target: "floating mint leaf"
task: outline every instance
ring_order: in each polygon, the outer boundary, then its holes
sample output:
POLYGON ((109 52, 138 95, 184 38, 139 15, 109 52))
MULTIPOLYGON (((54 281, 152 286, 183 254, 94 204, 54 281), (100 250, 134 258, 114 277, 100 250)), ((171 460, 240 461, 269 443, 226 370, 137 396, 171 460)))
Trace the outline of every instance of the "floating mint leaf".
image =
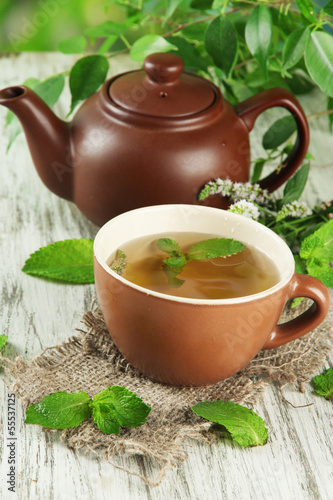
POLYGON ((210 402, 206 401, 195 405, 191 407, 192 411, 198 415, 206 419, 221 425, 229 432, 233 440, 244 447, 263 445, 267 442, 268 436, 268 432, 265 426, 265 422, 254 412, 247 408, 229 401, 220 401, 210 402))
POLYGON ((224 238, 215 238, 207 240, 194 244, 187 253, 187 260, 201 260, 233 255, 241 251, 245 248, 244 244, 236 240, 224 238))
POLYGON ((185 256, 178 256, 176 257, 171 257, 164 260, 165 264, 170 267, 183 267, 186 263, 187 261, 185 256))
POLYGON ((164 260, 164 263, 162 267, 165 274, 168 280, 170 287, 175 288, 179 288, 184 282, 184 280, 178 279, 176 276, 182 272, 184 267, 187 262, 186 257, 184 253, 181 249, 178 243, 172 239, 168 238, 160 238, 156 243, 157 247, 164 252, 169 253, 170 257, 164 260))
POLYGON ((160 238, 156 243, 157 247, 162 251, 171 254, 175 253, 178 255, 184 255, 178 243, 175 241, 169 238, 160 238))
POLYGON ((26 413, 26 418, 25 423, 41 425, 48 428, 61 429, 76 427, 85 419, 91 416, 92 411, 89 405, 91 400, 86 392, 80 391, 76 393, 58 392, 44 397, 41 402, 28 407, 26 413))
POLYGON ((8 336, 6 335, 0 335, 0 352, 2 348, 7 344, 8 340, 8 336))
POLYGON ((156 244, 159 249, 164 252, 169 253, 170 257, 165 259, 164 263, 170 267, 180 267, 185 265, 187 261, 186 257, 184 253, 181 249, 178 243, 173 240, 169 238, 162 238, 157 240, 156 244))
POLYGON ((327 370, 322 374, 315 377, 312 381, 316 393, 324 397, 329 400, 329 399, 333 397, 333 368, 330 368, 327 370))
POLYGON ((112 264, 111 269, 118 274, 118 275, 123 276, 126 268, 127 263, 127 259, 126 255, 122 250, 118 249, 116 253, 116 257, 112 264))
POLYGON ((185 281, 178 278, 177 279, 177 275, 181 273, 183 270, 184 266, 172 267, 170 267, 166 264, 162 265, 164 273, 165 273, 169 283, 170 287, 175 288, 179 288, 184 282, 185 281))
POLYGON ((151 407, 147 405, 135 394, 124 387, 116 386, 110 386, 95 395, 91 405, 93 414, 93 420, 103 433, 110 434, 119 434, 120 427, 124 426, 129 427, 137 427, 146 422, 147 417, 151 411, 151 407))
POLYGON ((31 255, 27 260, 22 270, 27 274, 74 283, 94 283, 93 262, 93 239, 73 239, 56 242, 41 248, 31 255))

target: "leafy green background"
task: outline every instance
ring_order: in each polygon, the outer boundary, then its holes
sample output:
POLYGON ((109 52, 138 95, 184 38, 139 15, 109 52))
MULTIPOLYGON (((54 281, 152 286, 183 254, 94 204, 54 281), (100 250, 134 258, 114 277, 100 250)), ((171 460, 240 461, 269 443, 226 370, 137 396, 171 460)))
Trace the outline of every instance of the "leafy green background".
MULTIPOLYGON (((98 89, 107 76, 108 60, 118 53, 128 53, 133 60, 140 62, 150 53, 158 51, 173 51, 184 59, 186 69, 197 73, 221 86, 224 95, 234 105, 240 101, 262 90, 276 86, 283 87, 300 96, 318 86, 327 97, 327 110, 332 109, 333 85, 333 0, 315 2, 311 0, 271 0, 247 1, 232 0, 71 0, 44 0, 40 2, 25 0, 2 0, 0 7, 0 51, 58 50, 66 54, 77 54, 77 63, 63 75, 68 77, 72 98, 72 111, 76 104, 98 89), (85 87, 82 95, 82 82, 85 87)), ((328 113, 328 118, 332 126, 333 113, 328 113)), ((287 131, 293 132, 291 125, 287 131)))

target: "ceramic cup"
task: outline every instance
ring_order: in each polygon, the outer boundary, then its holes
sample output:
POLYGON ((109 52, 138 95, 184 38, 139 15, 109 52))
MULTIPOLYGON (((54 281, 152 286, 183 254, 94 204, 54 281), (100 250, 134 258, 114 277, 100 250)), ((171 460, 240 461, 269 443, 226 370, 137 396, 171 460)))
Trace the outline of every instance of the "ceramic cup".
POLYGON ((246 366, 259 350, 274 348, 291 341, 311 331, 323 321, 329 309, 329 295, 325 286, 318 280, 310 276, 294 273, 294 260, 290 249, 282 239, 266 227, 242 216, 211 207, 188 205, 162 205, 143 208, 124 213, 108 222, 99 230, 94 243, 94 267, 96 287, 100 306, 109 331, 119 350, 130 363, 148 377, 165 384, 181 386, 197 386, 211 384, 231 376, 246 366), (128 281, 111 270, 107 263, 108 257, 126 242, 139 237, 177 231, 186 231, 213 234, 236 239, 256 247, 270 257, 278 268, 279 276, 277 284, 259 293, 237 298, 211 300, 175 297, 149 290, 128 281), (287 300, 296 297, 307 297, 315 301, 306 312, 283 324, 278 324, 279 318, 287 300))

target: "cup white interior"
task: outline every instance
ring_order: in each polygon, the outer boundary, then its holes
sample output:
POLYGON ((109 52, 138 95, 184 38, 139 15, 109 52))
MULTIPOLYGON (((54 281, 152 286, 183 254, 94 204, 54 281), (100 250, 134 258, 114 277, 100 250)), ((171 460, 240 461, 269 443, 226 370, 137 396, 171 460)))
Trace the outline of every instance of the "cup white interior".
POLYGON ((112 219, 103 226, 97 234, 94 243, 94 254, 101 266, 111 275, 130 286, 146 293, 166 299, 180 302, 214 304, 243 302, 256 299, 262 296, 266 296, 284 286, 291 278, 294 272, 294 261, 292 253, 286 243, 272 231, 263 225, 238 214, 210 207, 193 205, 157 205, 138 209, 124 213, 112 219), (249 296, 225 299, 197 299, 172 296, 149 290, 128 281, 111 270, 107 263, 110 256, 127 242, 140 237, 169 232, 196 232, 220 235, 220 237, 232 238, 240 241, 247 245, 252 245, 268 256, 275 264, 279 273, 279 280, 277 284, 270 288, 258 293, 249 296))

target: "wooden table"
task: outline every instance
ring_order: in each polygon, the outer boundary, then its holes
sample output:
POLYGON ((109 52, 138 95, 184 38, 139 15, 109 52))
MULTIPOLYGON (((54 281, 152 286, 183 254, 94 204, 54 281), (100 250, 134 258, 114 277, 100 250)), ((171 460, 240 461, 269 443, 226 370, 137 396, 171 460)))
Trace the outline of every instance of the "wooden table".
MULTIPOLYGON (((192 441, 185 443, 189 458, 176 469, 170 469, 161 485, 152 489, 137 477, 115 468, 103 460, 71 451, 59 439, 57 434, 45 434, 38 426, 25 426, 23 408, 17 402, 16 481, 16 495, 7 491, 8 458, 10 449, 5 434, 0 446, 0 498, 69 500, 74 499, 86 500, 97 499, 145 500, 170 499, 305 500, 331 499, 333 494, 332 462, 332 403, 315 396, 309 384, 306 393, 302 394, 287 386, 282 393, 295 406, 315 402, 311 407, 293 408, 282 398, 278 388, 271 386, 256 409, 266 422, 269 429, 269 441, 266 446, 252 449, 245 449, 222 442, 209 446, 192 441)), ((0 157, 1 161, 0 206, 0 219, 1 333, 9 335, 9 346, 6 352, 11 357, 22 355, 28 358, 68 338, 80 324, 81 315, 88 309, 95 294, 94 285, 74 286, 48 282, 28 276, 20 270, 30 253, 52 242, 68 238, 94 237, 98 229, 82 216, 74 205, 51 194, 42 184, 33 167, 24 136, 20 136, 6 155, 8 137, 4 129, 6 109, 0 108, 0 157)), ((312 139, 310 150, 316 159, 311 168, 311 179, 304 197, 308 202, 333 199, 333 142, 327 126, 327 116, 311 121, 312 139)), ((73 62, 73 57, 56 54, 27 54, 16 56, 3 56, 0 60, 0 88, 21 83, 28 77, 44 78, 69 68, 73 62)), ((138 473, 146 473, 153 480, 158 470, 150 461, 135 457, 122 459, 122 467, 138 473)), ((302 102, 308 115, 325 108, 325 99, 319 95, 303 97, 302 102)), ((260 154, 259 139, 261 128, 273 115, 262 116, 252 136, 253 154, 260 154)), ((0 384, 1 426, 6 426, 8 396, 6 386, 0 384)), ((113 74, 135 66, 128 58, 112 59, 110 72, 113 74)), ((69 108, 69 95, 67 91, 57 106, 56 112, 64 118, 69 108)))

